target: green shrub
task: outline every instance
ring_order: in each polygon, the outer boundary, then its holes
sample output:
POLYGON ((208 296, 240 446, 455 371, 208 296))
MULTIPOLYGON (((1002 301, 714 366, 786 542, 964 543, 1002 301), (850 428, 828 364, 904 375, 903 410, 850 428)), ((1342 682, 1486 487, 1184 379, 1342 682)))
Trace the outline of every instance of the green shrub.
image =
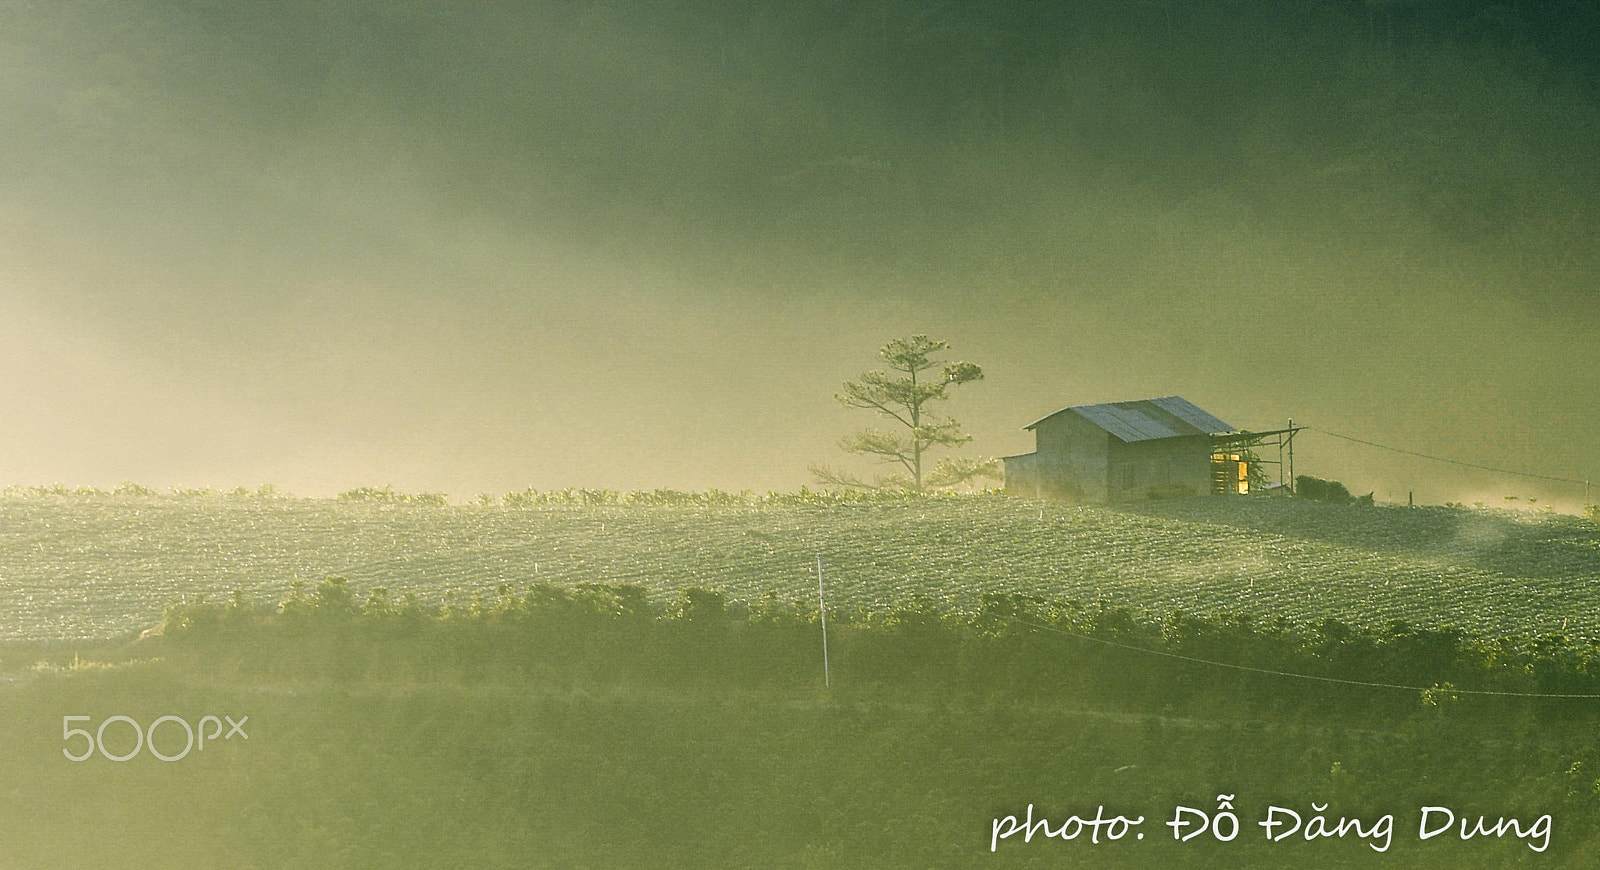
POLYGON ((1346 487, 1339 481, 1323 479, 1307 475, 1300 475, 1295 478, 1296 484, 1295 494, 1312 500, 1340 504, 1352 502, 1354 499, 1346 487))
POLYGON ((444 493, 407 493, 395 490, 391 484, 381 488, 361 487, 339 493, 337 499, 348 501, 361 501, 385 503, 422 504, 434 506, 448 506, 448 495, 444 493))

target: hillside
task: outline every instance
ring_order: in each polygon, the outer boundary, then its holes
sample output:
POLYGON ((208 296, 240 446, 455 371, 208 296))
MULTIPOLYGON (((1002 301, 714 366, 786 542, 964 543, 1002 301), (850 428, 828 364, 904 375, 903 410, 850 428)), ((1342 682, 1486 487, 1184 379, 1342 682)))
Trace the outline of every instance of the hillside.
POLYGON ((986 590, 1010 590, 1054 598, 1103 599, 1148 610, 1237 611, 1301 621, 1329 615, 1368 626, 1393 619, 1499 634, 1565 633, 1600 639, 1600 526, 1554 514, 1456 509, 1336 506, 1285 500, 1192 499, 1113 509, 990 497, 851 504, 684 506, 451 506, 233 497, 35 496, 0 498, 0 637, 28 640, 114 637, 154 625, 165 602, 182 596, 223 598, 237 589, 264 603, 285 594, 291 583, 342 574, 361 592, 379 585, 434 601, 506 584, 599 582, 640 584, 663 596, 690 585, 720 589, 737 598, 807 599, 815 593, 814 558, 820 553, 827 564, 831 605, 876 608, 924 595, 965 607, 986 590))

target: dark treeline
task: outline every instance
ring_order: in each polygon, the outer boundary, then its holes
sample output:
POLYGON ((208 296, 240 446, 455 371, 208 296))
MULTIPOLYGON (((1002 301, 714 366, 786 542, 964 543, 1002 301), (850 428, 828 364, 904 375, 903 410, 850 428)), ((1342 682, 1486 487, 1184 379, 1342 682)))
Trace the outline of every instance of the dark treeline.
MULTIPOLYGON (((1525 695, 1600 694, 1600 648, 1563 637, 1483 639, 1451 628, 1423 629, 1397 621, 1372 631, 1329 618, 1305 627, 1238 616, 1207 617, 1175 612, 1155 618, 1106 603, 1047 602, 1022 596, 989 593, 975 613, 952 612, 927 599, 884 611, 829 612, 831 664, 836 688, 933 688, 1025 699, 1119 706, 1140 712, 1362 719, 1410 716, 1434 707, 1502 718, 1522 712, 1543 717, 1591 717, 1600 699, 1519 697, 1525 695)), ((163 642, 239 674, 311 676, 347 680, 536 680, 790 688, 821 684, 821 639, 816 608, 777 600, 729 602, 718 592, 690 588, 668 605, 654 604, 643 587, 624 585, 534 586, 519 594, 509 588, 430 609, 410 594, 397 602, 381 587, 359 601, 342 578, 332 578, 312 589, 300 585, 274 610, 262 610, 239 596, 231 604, 189 603, 168 609, 163 642)))

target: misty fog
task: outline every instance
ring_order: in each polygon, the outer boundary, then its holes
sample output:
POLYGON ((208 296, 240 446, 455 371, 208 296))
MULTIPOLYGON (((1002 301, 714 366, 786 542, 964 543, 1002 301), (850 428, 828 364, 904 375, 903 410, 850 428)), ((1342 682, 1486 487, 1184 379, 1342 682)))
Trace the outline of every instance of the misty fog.
MULTIPOLYGON (((726 1, 671 4, 187 3, 0 3, 0 484, 275 485, 308 496, 369 484, 470 495, 532 487, 794 489, 814 460, 844 463, 835 440, 871 420, 832 401, 839 382, 873 366, 886 339, 926 331, 987 372, 944 408, 976 436, 969 453, 999 455, 1032 449, 1024 424, 1065 405, 1180 394, 1237 427, 1277 429, 1288 419, 1418 451, 1561 477, 1600 476, 1600 299, 1600 62, 1590 46, 1600 12, 1579 2, 924 3, 768 4, 726 1)), ((1297 443, 1297 467, 1390 500, 1528 497, 1575 506, 1582 490, 1420 462, 1306 432, 1297 443)))

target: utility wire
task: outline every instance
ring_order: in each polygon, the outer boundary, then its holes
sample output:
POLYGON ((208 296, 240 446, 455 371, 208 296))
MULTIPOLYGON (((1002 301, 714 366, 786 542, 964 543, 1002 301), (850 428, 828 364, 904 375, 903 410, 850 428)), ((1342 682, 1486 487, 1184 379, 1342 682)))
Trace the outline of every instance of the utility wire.
MULTIPOLYGON (((1299 679, 1347 685, 1417 691, 1426 691, 1435 687, 1416 686, 1354 680, 1281 671, 1210 660, 1121 643, 1014 618, 1000 617, 1005 621, 1117 648, 1191 662, 1242 671, 1299 679)), ((1599 699, 1599 694, 1530 693, 1452 688, 1448 690, 1457 694, 1538 698, 1599 699)))
POLYGON ((1590 481, 1518 471, 1435 456, 1414 451, 1390 446, 1310 426, 1302 426, 1304 428, 1344 440, 1395 452, 1449 464, 1535 479, 1584 485, 1590 481))

